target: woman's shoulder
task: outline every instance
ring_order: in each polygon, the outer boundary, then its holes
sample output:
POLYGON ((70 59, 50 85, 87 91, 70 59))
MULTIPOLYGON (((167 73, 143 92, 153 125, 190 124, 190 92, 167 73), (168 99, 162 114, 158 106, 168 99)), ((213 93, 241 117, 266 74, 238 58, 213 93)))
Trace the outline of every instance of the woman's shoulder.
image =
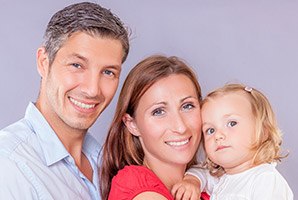
POLYGON ((113 178, 112 182, 111 189, 109 199, 114 199, 110 197, 114 196, 123 199, 131 199, 143 192, 149 191, 154 192, 160 193, 167 197, 171 197, 170 193, 165 186, 155 174, 149 169, 143 166, 129 165, 131 166, 126 166, 122 169, 118 171, 117 175, 113 178))
POLYGON ((154 173, 151 170, 144 166, 132 165, 128 165, 130 166, 125 166, 123 169, 119 170, 116 176, 124 176, 128 174, 132 175, 136 175, 149 174, 154 173))
POLYGON ((146 167, 142 166, 130 165, 131 166, 126 166, 122 169, 118 171, 117 175, 113 178, 112 183, 117 183, 117 185, 122 185, 126 187, 133 188, 148 187, 157 186, 161 183, 163 185, 159 178, 149 169, 146 167))

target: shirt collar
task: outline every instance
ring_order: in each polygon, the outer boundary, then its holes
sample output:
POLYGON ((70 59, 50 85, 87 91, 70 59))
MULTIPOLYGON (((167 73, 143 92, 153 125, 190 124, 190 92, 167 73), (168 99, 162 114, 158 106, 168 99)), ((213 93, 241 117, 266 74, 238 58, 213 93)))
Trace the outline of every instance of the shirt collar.
POLYGON ((101 146, 93 136, 88 132, 87 133, 84 139, 83 148, 83 152, 88 155, 89 155, 93 158, 97 160, 100 154, 101 148, 101 146))
POLYGON ((38 140, 39 140, 41 149, 42 149, 46 164, 49 166, 63 159, 68 156, 69 156, 69 154, 57 136, 44 117, 37 108, 32 102, 30 102, 26 110, 25 119, 31 124, 32 130, 37 136, 38 140))
MULTIPOLYGON (((30 102, 28 106, 26 111, 25 118, 31 125, 32 131, 36 134, 39 141, 40 141, 40 145, 43 152, 46 164, 49 166, 69 156, 71 156, 53 130, 44 117, 34 104, 34 103, 30 102)), ((98 142, 88 133, 87 133, 85 137, 83 145, 83 149, 84 153, 90 155, 93 159, 98 160, 101 147, 98 142)))

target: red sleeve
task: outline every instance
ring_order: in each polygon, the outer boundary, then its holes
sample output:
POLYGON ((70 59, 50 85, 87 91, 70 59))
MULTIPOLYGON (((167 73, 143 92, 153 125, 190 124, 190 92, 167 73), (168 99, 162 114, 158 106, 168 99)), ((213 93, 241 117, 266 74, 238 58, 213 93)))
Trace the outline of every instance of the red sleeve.
POLYGON ((147 168, 143 166, 138 166, 130 165, 132 166, 127 166, 120 170, 117 175, 113 178, 109 195, 109 200, 131 200, 139 194, 147 191, 156 192, 164 196, 169 200, 173 200, 172 196, 164 184, 160 180, 152 171, 147 168))
POLYGON ((201 200, 209 200, 210 198, 210 197, 207 193, 203 192, 201 194, 201 200))

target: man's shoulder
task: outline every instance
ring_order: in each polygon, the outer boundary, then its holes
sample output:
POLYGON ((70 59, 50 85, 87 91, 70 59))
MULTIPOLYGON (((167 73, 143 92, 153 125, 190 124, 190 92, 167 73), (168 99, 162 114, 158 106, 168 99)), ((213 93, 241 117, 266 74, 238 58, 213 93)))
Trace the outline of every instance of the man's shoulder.
POLYGON ((20 144, 29 144, 28 139, 33 133, 33 132, 30 128, 27 121, 25 119, 21 119, 21 120, 10 125, 0 130, 0 155, 8 155, 12 153, 20 144))

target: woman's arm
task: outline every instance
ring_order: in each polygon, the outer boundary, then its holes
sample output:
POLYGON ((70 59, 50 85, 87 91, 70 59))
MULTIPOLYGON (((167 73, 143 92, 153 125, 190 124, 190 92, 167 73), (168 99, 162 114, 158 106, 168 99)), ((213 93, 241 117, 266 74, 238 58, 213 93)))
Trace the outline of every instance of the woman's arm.
POLYGON ((147 199, 154 200, 168 200, 167 198, 160 194, 156 192, 152 192, 146 191, 147 192, 143 192, 139 194, 135 197, 134 196, 133 200, 149 200, 147 199))

